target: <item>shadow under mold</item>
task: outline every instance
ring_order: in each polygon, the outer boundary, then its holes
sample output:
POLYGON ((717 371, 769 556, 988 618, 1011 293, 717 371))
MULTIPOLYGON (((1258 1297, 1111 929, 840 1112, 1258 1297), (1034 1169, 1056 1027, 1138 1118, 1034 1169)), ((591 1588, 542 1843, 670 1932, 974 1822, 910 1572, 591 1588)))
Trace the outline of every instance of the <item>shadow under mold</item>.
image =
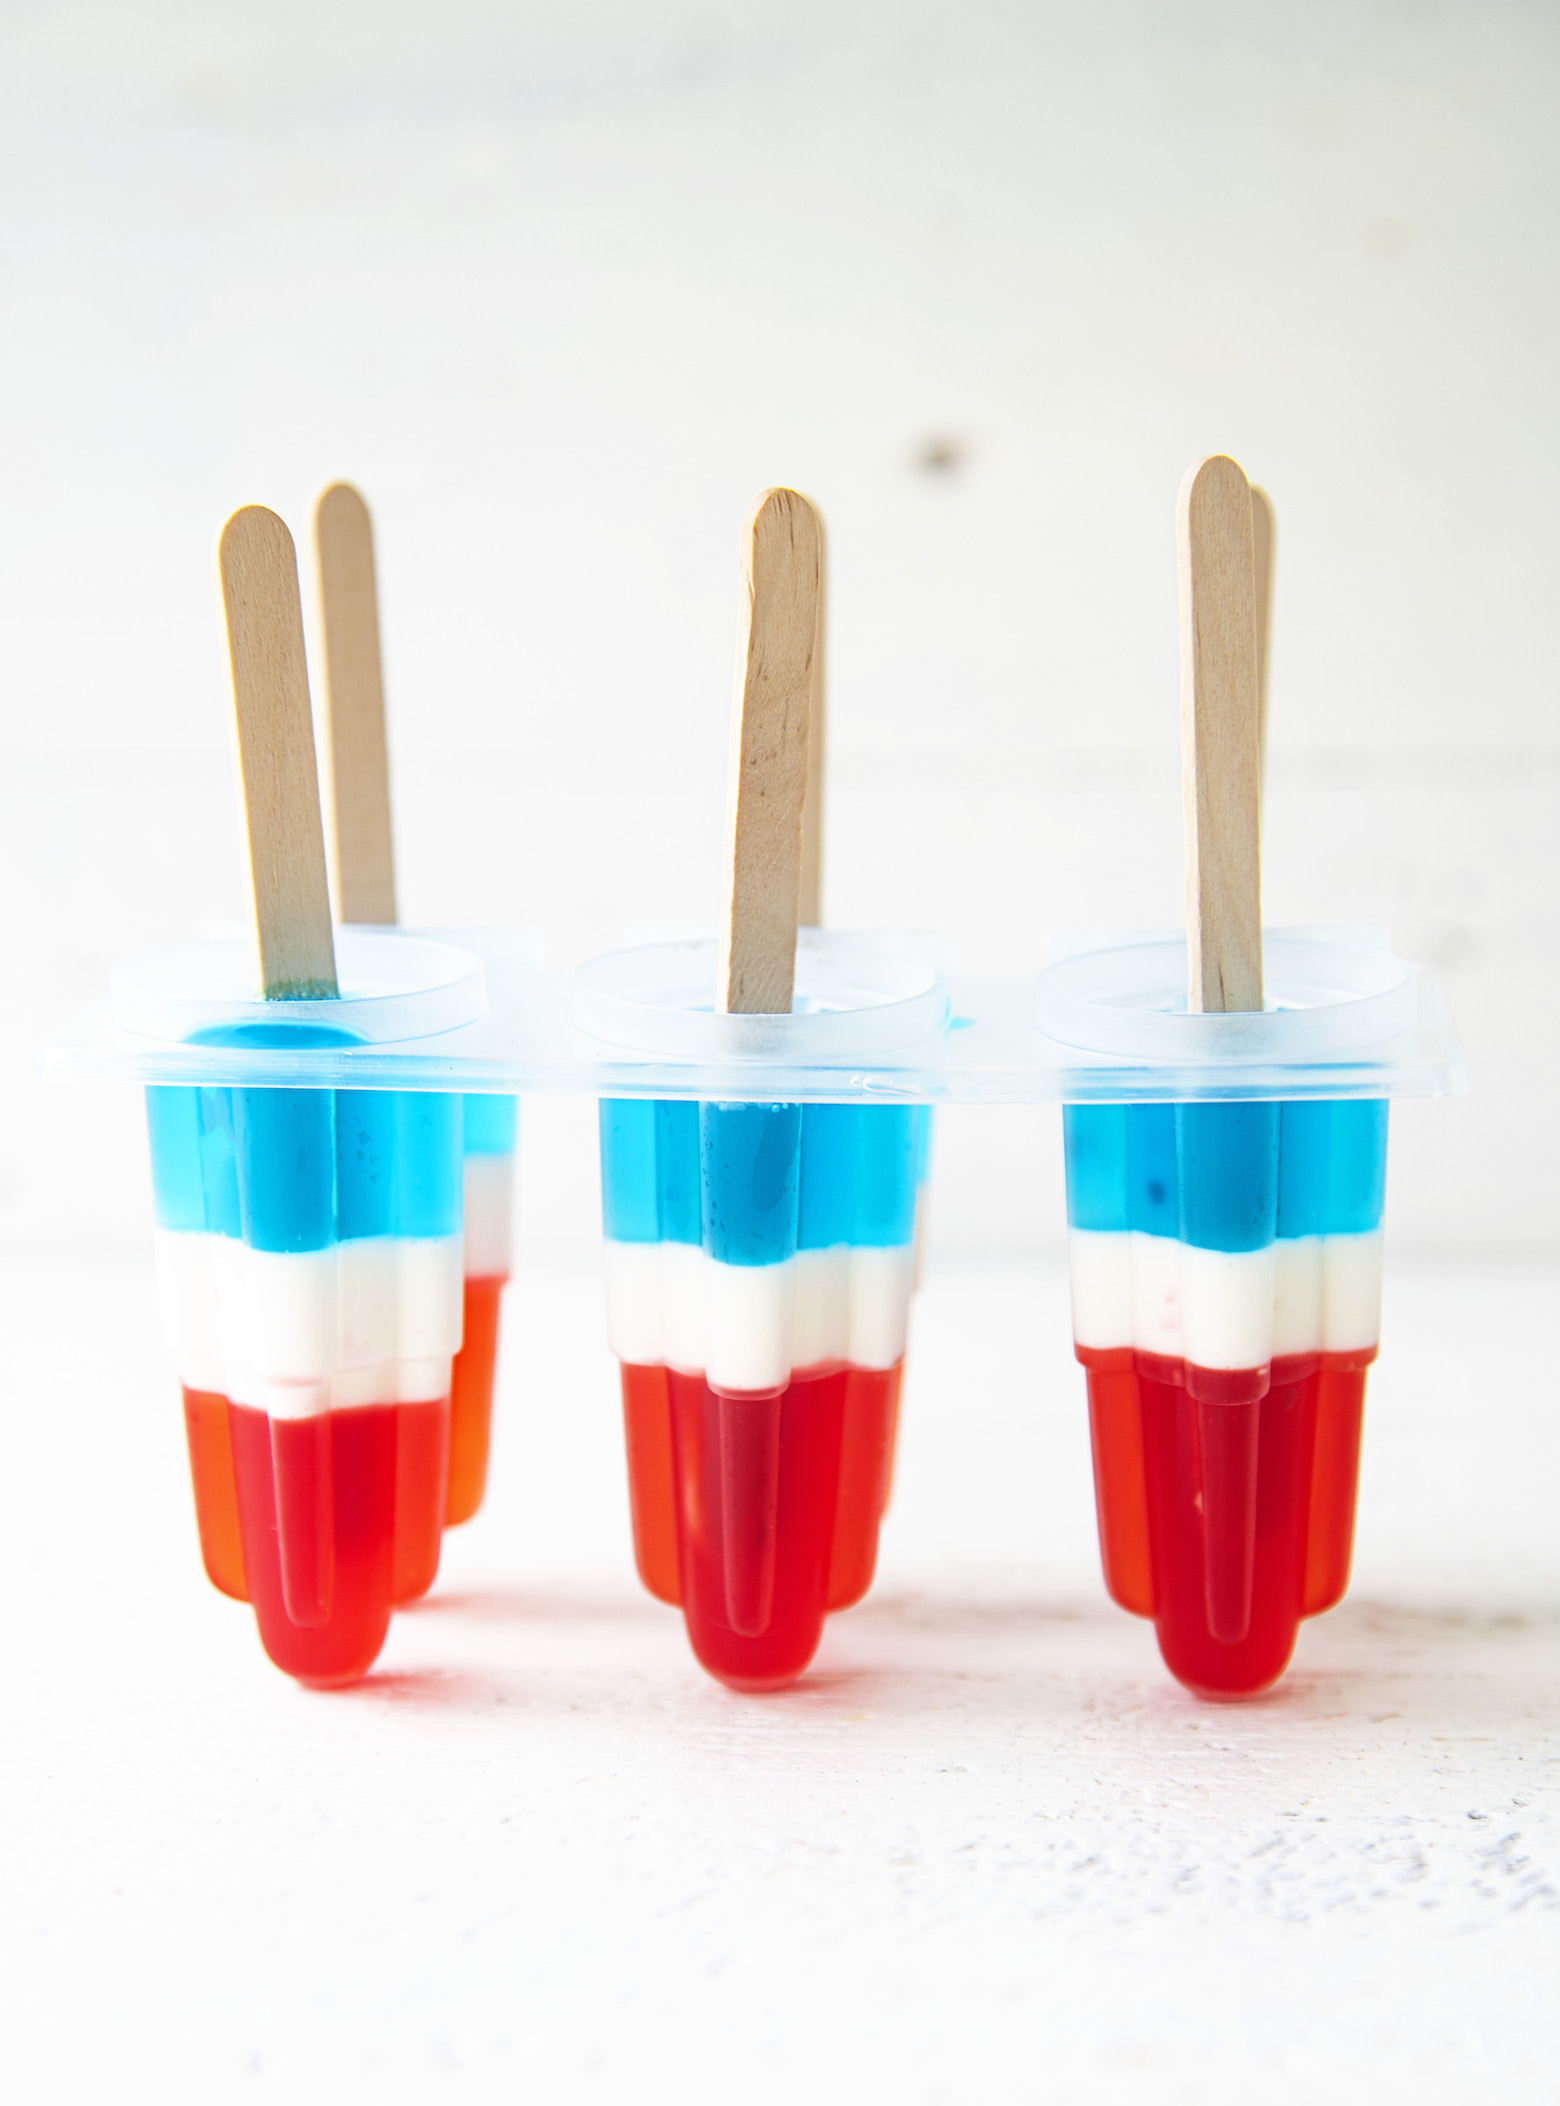
POLYGON ((489 1711, 494 1709, 527 1707, 532 1700, 516 1681, 485 1672, 461 1668, 426 1668, 414 1670, 373 1670, 361 1680, 341 1689, 320 1693, 335 1701, 348 1701, 410 1712, 489 1711))
MULTIPOLYGON (((1548 1712, 1560 1729, 1560 1612, 1545 1606, 1523 1613, 1353 1600, 1303 1627, 1295 1661, 1279 1683, 1253 1697, 1214 1705, 1183 1690, 1162 1666, 1150 1627, 1107 1603, 899 1590, 887 1592, 829 1620, 818 1662, 794 1684, 762 1695, 731 1692, 707 1677, 681 1642, 676 1613, 640 1594, 495 1587, 436 1593, 407 1611, 435 1628, 442 1619, 540 1632, 574 1629, 599 1634, 568 1679, 570 1710, 578 1710, 582 1687, 600 1683, 604 1703, 617 1711, 624 1697, 624 1653, 601 1658, 599 1636, 619 1627, 643 1704, 655 1714, 705 1695, 724 1713, 834 1723, 849 1706, 886 1727, 977 1713, 1061 1732, 1111 1715, 1122 1729, 1189 1718, 1298 1727, 1310 1721, 1404 1722, 1418 1732, 1530 1727, 1548 1712), (635 1657, 638 1641, 653 1633, 663 1642, 635 1657)), ((428 1666, 376 1672, 338 1695, 402 1711, 549 1711, 560 1664, 554 1651, 540 1674, 513 1662, 490 1668, 428 1666)))
POLYGON ((627 1621, 658 1625, 671 1611, 636 1588, 625 1587, 621 1592, 580 1592, 512 1587, 474 1587, 441 1591, 436 1590, 398 1609, 397 1615, 413 1617, 464 1617, 476 1622, 539 1625, 563 1623, 602 1625, 627 1621))

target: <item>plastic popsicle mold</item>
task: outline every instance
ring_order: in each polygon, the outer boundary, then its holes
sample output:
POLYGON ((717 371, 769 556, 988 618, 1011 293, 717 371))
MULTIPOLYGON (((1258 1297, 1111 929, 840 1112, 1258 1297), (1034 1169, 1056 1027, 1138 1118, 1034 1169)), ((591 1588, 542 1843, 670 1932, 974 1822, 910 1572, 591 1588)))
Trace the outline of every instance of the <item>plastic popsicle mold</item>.
MULTIPOLYGON (((780 1686, 802 1673, 815 1651, 827 1612, 858 1600, 870 1585, 888 1490, 913 1269, 916 1202, 925 1161, 925 1107, 901 1104, 752 1102, 604 1098, 600 1114, 609 1339, 621 1365, 636 1561, 648 1590, 683 1609, 696 1657, 724 1682, 746 1690, 780 1686)), ((787 1026, 818 1027, 844 1045, 871 988, 810 969, 798 981, 799 1013, 791 1018, 705 1017, 669 1001, 668 1037, 693 1029, 784 1040, 787 1026)), ((652 985, 655 953, 627 953, 592 968, 596 987, 652 985)), ((631 1019, 635 1036, 655 1035, 650 1019, 631 1019)), ((916 993, 941 998, 934 973, 916 993)), ((889 971, 881 992, 897 992, 889 971)))
MULTIPOLYGON (((423 1593, 436 1575, 445 1508, 452 1359, 462 1341, 462 1127, 460 1099, 452 1093, 218 1085, 148 1087, 159 1287, 166 1329, 183 1390, 199 1531, 208 1575, 222 1591, 252 1603, 267 1654, 298 1679, 324 1686, 357 1679, 379 1653, 393 1605, 423 1593)), ((197 1023, 203 1041, 291 1045, 352 1041, 361 1018, 348 981, 326 1024, 309 1013, 327 1005, 270 1002, 256 1019, 197 1023)), ((414 944, 398 963, 415 971, 433 946, 414 944)), ((188 998, 177 986, 162 989, 176 1006, 188 998)))
MULTIPOLYGON (((396 932, 340 931, 343 1001, 264 1005, 253 991, 253 952, 245 943, 187 948, 134 962, 114 977, 113 1001, 84 1018, 50 1050, 45 1067, 61 1078, 126 1077, 176 1092, 514 1097, 525 1089, 591 1093, 643 1166, 650 1118, 656 1168, 648 1189, 641 1168, 640 1228, 613 1230, 615 1130, 606 1140, 609 1243, 651 1246, 659 1297, 653 1349, 626 1336, 626 1412, 638 1551, 646 1584, 669 1600, 683 1596, 673 1421, 687 1420, 690 1458, 715 1406, 673 1385, 708 1375, 711 1350, 663 1344, 693 1307, 681 1288, 716 1262, 717 1224, 705 1197, 726 1185, 744 1120, 721 1116, 732 1107, 768 1108, 766 1158, 795 1170, 795 1250, 749 1271, 759 1300, 747 1312, 763 1332, 763 1271, 790 1274, 791 1323, 807 1297, 796 1284, 823 1247, 809 1242, 806 1196, 830 1158, 809 1144, 813 1107, 885 1114, 884 1133, 907 1115, 923 1156, 930 1107, 939 1102, 1061 1102, 1068 1105, 1080 1343, 1089 1365, 1108 1579, 1119 1600, 1146 1612, 1157 1605, 1146 1384, 1179 1399, 1184 1461, 1191 1408, 1229 1413, 1209 1433, 1213 1506, 1240 1518, 1230 1555, 1200 1553, 1199 1597, 1214 1665, 1193 1663, 1188 1676, 1207 1688, 1239 1665, 1267 1613, 1266 1575, 1275 1555, 1264 1515, 1280 1462, 1278 1405, 1267 1403, 1312 1378, 1302 1363, 1317 1351, 1312 1430, 1298 1435, 1309 1499, 1299 1613, 1315 1613, 1341 1594, 1347 1570, 1364 1370, 1375 1348, 1373 1273, 1380 1211, 1333 1214, 1321 1200, 1300 1205, 1298 1172, 1321 1161, 1321 1142, 1304 1134, 1302 1107, 1339 1107, 1324 1123, 1347 1126, 1350 1107, 1467 1087, 1465 1060, 1436 977, 1392 956, 1375 930, 1270 931, 1264 944, 1270 1007, 1264 1014, 1184 1014, 1185 951, 1180 937, 1071 940, 1040 978, 940 975, 915 939, 803 931, 795 1013, 785 1018, 713 1015, 709 943, 657 945, 598 961, 571 978, 532 963, 523 939, 492 931, 424 938, 396 932), (1250 1245, 1226 1247, 1207 1224, 1201 1171, 1208 1150, 1245 1166, 1251 1206, 1262 1216, 1250 1245), (1137 1311, 1172 1253, 1192 1330, 1176 1353, 1138 1344, 1137 1311), (1174 1226, 1138 1227, 1125 1209, 1169 1205, 1125 1184, 1131 1128, 1133 1157, 1174 1149, 1174 1226), (1079 1114, 1102 1106, 1118 1120, 1120 1190, 1114 1201, 1086 1196, 1085 1158, 1113 1146, 1079 1114), (1101 1244, 1091 1268, 1086 1238, 1126 1236, 1134 1328, 1095 1331, 1091 1296, 1115 1294, 1120 1313, 1123 1263, 1101 1244), (1370 1306, 1357 1335, 1325 1328, 1321 1345, 1287 1323, 1320 1270, 1324 1327, 1332 1310, 1370 1306), (1259 1325, 1261 1295, 1248 1291, 1263 1266, 1271 1268, 1273 1344, 1218 1343, 1219 1324, 1259 1325), (1269 1374, 1262 1397, 1233 1395, 1225 1378, 1269 1374), (1250 1125, 1194 1108, 1267 1106, 1250 1125), (1276 1117, 1277 1170, 1260 1169, 1276 1117), (655 1203, 655 1233, 644 1227, 643 1190, 655 1203)), ((202 1494, 204 1546, 216 1584, 238 1594, 251 1586, 231 1482, 232 1420, 222 1388, 186 1383, 192 1460, 202 1494)), ((784 1410, 777 1445, 761 1414, 730 1418, 728 1448, 757 1483, 768 1469, 778 1515, 787 1497, 784 1410)), ((848 1534, 835 1528, 824 1606, 841 1605, 867 1582, 872 1531, 857 1531, 852 1561, 837 1553, 848 1534)), ((876 1421, 892 1424, 896 1362, 830 1347, 832 1370, 881 1389, 876 1421)), ((873 1424, 841 1401, 840 1478, 871 1486, 882 1437, 863 1433, 858 1467, 850 1462, 850 1430, 873 1424)), ((733 1498, 733 1539, 757 1542, 767 1561, 763 1502, 733 1498)), ((850 1280, 884 1252, 904 1250, 851 1229, 842 1244, 850 1280)), ((814 1379, 808 1359, 783 1356, 770 1397, 814 1379)), ((704 1386, 713 1400, 759 1396, 747 1378, 704 1386)), ((774 1602, 782 1598, 784 1548, 774 1537, 774 1602)), ((842 1274, 835 1247, 814 1269, 837 1283, 842 1274)), ((737 1597, 738 1620, 755 1621, 760 1597, 737 1597)))
POLYGON ((1335 1604, 1346 1587, 1352 1545, 1364 1382, 1379 1341, 1388 1104, 1382 1095, 1326 1094, 1317 1054, 1350 1061, 1382 1031, 1381 1007, 1400 1000, 1407 981, 1379 960, 1309 958, 1269 976, 1275 1005, 1263 1013, 1190 1017, 1169 1007, 1176 945, 1128 946, 1065 961, 1042 978, 1041 1008, 1078 1038, 1106 1037, 1112 1051, 1153 1063, 1162 1087, 1182 1063, 1223 1058, 1226 1095, 1208 1087, 1183 1100, 1078 1103, 1064 1109, 1075 1350, 1086 1370, 1102 1555, 1108 1589, 1122 1606, 1154 1619, 1164 1660, 1187 1686, 1212 1697, 1250 1695, 1272 1684, 1288 1665, 1301 1619, 1335 1604), (1311 1094, 1297 1099, 1247 1097, 1252 1072, 1312 1055, 1311 1094))

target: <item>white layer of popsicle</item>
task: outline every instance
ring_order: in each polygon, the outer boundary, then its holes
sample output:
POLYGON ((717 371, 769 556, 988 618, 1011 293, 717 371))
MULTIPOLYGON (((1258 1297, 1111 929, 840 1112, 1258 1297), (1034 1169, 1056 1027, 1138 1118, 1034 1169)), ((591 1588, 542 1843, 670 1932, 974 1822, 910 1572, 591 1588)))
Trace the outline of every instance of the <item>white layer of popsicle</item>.
POLYGON ((464 1271, 467 1278, 507 1278, 511 1273, 514 1159, 513 1154, 475 1154, 464 1157, 464 1271))
POLYGON ((1258 1251, 1237 1253, 1206 1250, 1141 1231, 1073 1230, 1069 1233, 1075 1343, 1097 1350, 1130 1348, 1215 1371, 1263 1367, 1274 1358, 1320 1352, 1353 1352, 1374 1348, 1379 1340, 1383 1250, 1382 1232, 1284 1238, 1258 1251))
POLYGON ((841 1246, 802 1251, 781 1263, 754 1267, 722 1263, 693 1244, 610 1241, 605 1243, 609 1341, 619 1360, 632 1365, 667 1365, 686 1373, 702 1373, 714 1389, 743 1393, 783 1389, 793 1370, 845 1365, 881 1371, 893 1367, 904 1354, 914 1247, 841 1246))
POLYGON ((183 1386, 219 1394, 277 1417, 302 1417, 355 1406, 433 1401, 449 1393, 451 1359, 460 1346, 463 1326, 462 1238, 361 1237, 306 1254, 266 1252, 214 1233, 164 1230, 155 1237, 160 1302, 165 1332, 183 1386))

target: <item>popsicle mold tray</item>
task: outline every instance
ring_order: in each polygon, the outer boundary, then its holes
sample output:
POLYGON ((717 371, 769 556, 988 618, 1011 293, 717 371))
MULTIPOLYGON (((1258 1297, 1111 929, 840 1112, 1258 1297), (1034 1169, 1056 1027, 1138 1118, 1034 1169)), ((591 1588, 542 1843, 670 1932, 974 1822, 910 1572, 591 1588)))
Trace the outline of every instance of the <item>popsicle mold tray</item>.
POLYGON ((265 1004, 253 993, 247 947, 217 944, 140 960, 116 975, 111 1002, 53 1050, 56 1073, 132 1076, 149 1085, 162 1287, 185 1396, 207 1568, 218 1585, 253 1600, 268 1651, 292 1672, 323 1682, 361 1672, 378 1649, 390 1608, 432 1578, 441 1519, 461 1519, 448 1414, 462 1356, 483 1353, 482 1288, 502 1284, 514 1094, 580 1091, 599 1097, 610 1339, 621 1362, 636 1554, 649 1590, 682 1606, 699 1659, 736 1687, 774 1687, 806 1667, 828 1613, 870 1585, 891 1467, 930 1107, 940 1101, 1064 1103, 1077 1353, 1087 1371, 1106 1582, 1122 1605, 1154 1618, 1171 1669, 1209 1694, 1250 1691, 1282 1672, 1299 1618, 1336 1600, 1347 1578, 1364 1372, 1376 1348, 1387 1099, 1465 1087, 1461 1052, 1438 985, 1363 931, 1275 931, 1264 945, 1270 1008, 1252 1015, 1186 1015, 1184 944, 1171 936, 1063 946, 1037 979, 944 976, 912 940, 803 933, 791 1015, 717 1015, 713 943, 657 944, 599 959, 569 978, 529 964, 517 938, 340 931, 340 1000, 265 1004))
POLYGON ((1437 978, 1391 955, 1375 930, 1273 931, 1265 941, 1268 1011, 1252 1016, 1186 1016, 1184 942, 1178 937, 1071 940, 1039 976, 977 977, 941 971, 917 939, 803 931, 798 945, 795 1011, 788 1017, 715 1015, 716 958, 713 942, 664 943, 610 955, 569 976, 528 962, 524 940, 498 932, 403 933, 349 929, 338 932, 339 1002, 262 1003, 254 989, 253 948, 240 941, 186 947, 133 961, 114 975, 110 996, 49 1050, 47 1070, 62 1077, 115 1076, 149 1083, 590 1095, 747 1102, 1086 1102, 1445 1094, 1467 1086, 1461 1050, 1437 978))

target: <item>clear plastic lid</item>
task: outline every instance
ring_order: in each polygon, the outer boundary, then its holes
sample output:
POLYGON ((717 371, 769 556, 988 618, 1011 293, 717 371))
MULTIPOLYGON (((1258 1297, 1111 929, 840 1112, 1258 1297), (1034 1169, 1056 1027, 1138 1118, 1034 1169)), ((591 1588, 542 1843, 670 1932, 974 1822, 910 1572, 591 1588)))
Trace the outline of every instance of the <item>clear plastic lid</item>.
POLYGON ((111 1017, 120 1030, 148 1040, 179 1043, 223 1031, 341 1033, 369 1046, 428 1039, 476 1023, 487 1011, 485 972, 481 958, 450 943, 388 929, 343 927, 335 935, 338 999, 269 1001, 261 994, 257 950, 252 942, 238 939, 183 946, 145 954, 116 969, 110 980, 111 1017))
POLYGON ((251 948, 241 943, 194 946, 133 961, 114 976, 112 994, 48 1051, 45 1071, 61 1076, 307 1087, 368 1087, 745 1101, 1074 1102, 1173 1099, 1435 1096, 1467 1088, 1465 1060, 1439 980, 1389 951, 1376 930, 1271 930, 1264 941, 1269 1008, 1253 1015, 1188 1016, 1184 941, 1176 934, 1059 939, 1042 974, 977 978, 939 971, 924 942, 908 937, 805 931, 798 942, 796 1006, 786 1017, 716 1014, 714 940, 653 944, 596 959, 571 976, 536 965, 533 944, 516 932, 403 932, 345 929, 337 936, 343 996, 335 1003, 262 1003, 251 948))
POLYGON ((1339 942, 1274 933, 1263 939, 1265 1010, 1198 1015, 1187 1011, 1188 960, 1185 938, 1164 938, 1070 955, 1042 971, 1037 989, 1042 1033, 1058 1045, 1175 1066, 1213 1062, 1301 1062, 1350 1055, 1389 1044, 1412 1031, 1418 1015, 1416 976, 1408 964, 1392 955, 1339 942))
POLYGON ((1065 939, 1037 981, 1036 1010, 1042 1039, 1069 1067, 1063 1097, 1075 1102, 1195 1098, 1343 1097, 1440 1094, 1467 1087, 1463 1057, 1438 982, 1385 948, 1380 930, 1336 928, 1268 931, 1263 941, 1265 1008, 1259 1012, 1189 1014, 1187 944, 1181 934, 1140 935, 1086 945, 1065 939))
POLYGON ((798 934, 793 1008, 789 1015, 731 1015, 714 1010, 718 947, 713 939, 657 944, 610 954, 583 967, 574 980, 574 1017, 582 1032, 605 1048, 720 1066, 729 1062, 760 1061, 837 1066, 903 1050, 940 1034, 948 1015, 948 996, 933 964, 882 940, 805 929, 798 934))

